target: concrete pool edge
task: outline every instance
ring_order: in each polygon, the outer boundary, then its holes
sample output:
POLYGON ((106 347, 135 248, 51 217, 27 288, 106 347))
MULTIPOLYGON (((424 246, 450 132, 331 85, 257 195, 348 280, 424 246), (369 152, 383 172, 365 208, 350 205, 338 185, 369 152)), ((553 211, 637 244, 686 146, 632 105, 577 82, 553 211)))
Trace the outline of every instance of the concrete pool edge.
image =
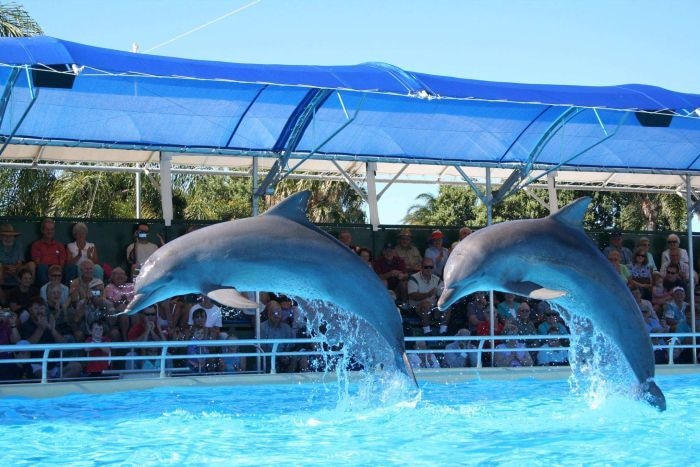
MULTIPOLYGON (((89 380, 54 382, 46 384, 28 383, 4 384, 0 385, 0 397, 15 397, 44 398, 59 397, 72 394, 103 394, 166 387, 219 386, 286 384, 314 384, 335 382, 337 378, 335 373, 289 373, 285 374, 243 374, 204 376, 188 376, 161 378, 145 376, 112 380, 89 380)), ((471 380, 510 380, 531 378, 541 380, 560 380, 568 378, 571 373, 570 367, 522 367, 518 368, 490 368, 420 369, 415 372, 419 382, 443 383, 448 384, 471 380)), ((656 376, 662 376, 700 373, 700 365, 689 365, 656 366, 656 376)), ((364 376, 358 372, 348 372, 351 381, 359 380, 364 376)))

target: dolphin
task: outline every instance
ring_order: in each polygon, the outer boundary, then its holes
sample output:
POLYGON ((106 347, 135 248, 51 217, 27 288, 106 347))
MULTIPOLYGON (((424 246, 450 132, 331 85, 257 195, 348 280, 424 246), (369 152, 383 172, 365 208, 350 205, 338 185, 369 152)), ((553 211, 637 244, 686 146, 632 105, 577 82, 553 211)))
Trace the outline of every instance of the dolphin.
POLYGON ((310 191, 303 191, 289 197, 259 216, 220 223, 193 231, 162 246, 145 262, 135 282, 135 296, 125 309, 130 315, 172 296, 193 293, 203 293, 221 303, 242 308, 256 308, 257 304, 246 299, 234 290, 275 290, 289 295, 328 301, 364 319, 383 338, 391 351, 397 368, 416 382, 405 352, 401 317, 385 286, 374 272, 353 252, 332 236, 307 221, 306 212, 310 191))
POLYGON ((652 344, 638 307, 627 285, 583 230, 583 219, 591 198, 585 197, 576 200, 556 213, 542 219, 517 220, 494 225, 480 230, 462 240, 450 255, 444 269, 444 290, 438 302, 439 310, 446 310, 460 298, 479 290, 498 290, 536 299, 546 300, 589 319, 595 328, 612 340, 621 351, 639 383, 642 396, 645 400, 662 411, 666 408, 664 395, 654 381, 654 360, 652 344))

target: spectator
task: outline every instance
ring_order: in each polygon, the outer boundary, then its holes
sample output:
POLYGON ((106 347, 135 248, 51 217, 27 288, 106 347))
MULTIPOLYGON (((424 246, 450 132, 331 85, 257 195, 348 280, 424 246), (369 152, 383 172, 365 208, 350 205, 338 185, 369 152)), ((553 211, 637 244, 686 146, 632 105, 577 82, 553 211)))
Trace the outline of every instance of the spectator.
MULTIPOLYGON (((226 357, 223 358, 223 371, 230 373, 237 373, 246 371, 246 359, 237 355, 226 357)), ((223 353, 236 353, 240 350, 238 345, 233 345, 222 349, 223 353)), ((237 338, 234 334, 229 335, 229 340, 236 340, 237 338)))
MULTIPOLYGON (((501 351, 495 352, 494 359, 494 367, 510 367, 533 366, 533 362, 532 358, 527 350, 519 350, 525 347, 524 342, 516 339, 509 339, 497 345, 496 349, 501 351)), ((512 336, 517 336, 518 332, 517 328, 514 324, 510 324, 505 327, 504 331, 505 335, 512 336)))
POLYGON ((658 322, 658 317, 651 302, 643 298, 641 290, 637 288, 632 288, 631 292, 640 310, 643 314, 646 310, 649 312, 651 317, 655 318, 658 322))
POLYGON ((201 302, 191 307, 189 311, 188 325, 193 325, 194 323, 192 316, 197 309, 203 309, 206 314, 206 319, 205 326, 207 330, 209 338, 214 340, 219 339, 225 339, 228 337, 226 333, 221 333, 222 323, 222 315, 220 306, 215 305, 213 301, 206 295, 200 295, 199 300, 201 302))
POLYGON ((642 250, 642 251, 647 257, 647 265, 654 271, 658 271, 653 255, 650 250, 650 239, 647 237, 640 237, 637 243, 637 248, 642 250))
POLYGON ((685 288, 687 284, 680 276, 679 273, 680 270, 678 265, 670 264, 666 266, 663 285, 665 292, 669 295, 669 300, 672 299, 672 292, 676 287, 680 287, 685 288))
POLYGON ((416 307, 416 312, 421 321, 422 328, 424 336, 432 334, 431 324, 433 317, 439 321, 439 334, 443 335, 447 333, 449 318, 449 311, 443 312, 436 309, 437 300, 442 292, 443 284, 441 280, 437 275, 433 274, 433 261, 428 258, 422 259, 422 271, 411 275, 409 278, 407 287, 409 304, 416 307))
POLYGON ((559 319, 559 315, 556 311, 550 310, 545 316, 545 321, 539 325, 538 330, 538 334, 543 335, 549 334, 549 330, 553 327, 557 329, 559 335, 565 335, 569 333, 565 326, 559 319))
POLYGON ((666 303, 664 310, 664 317, 673 332, 681 332, 677 330, 678 326, 685 327, 681 323, 686 323, 686 314, 689 308, 688 304, 685 300, 685 288, 678 286, 673 289, 672 294, 672 299, 666 303))
MULTIPOLYGON (((33 379, 34 377, 34 371, 30 363, 21 363, 21 360, 25 360, 30 358, 30 351, 17 351, 10 353, 0 354, 0 358, 5 359, 15 358, 18 362, 0 364, 0 381, 13 381, 33 379)), ((15 345, 30 345, 29 341, 23 340, 19 340, 15 345)))
POLYGON ((80 300, 76 307, 77 317, 82 318, 84 336, 89 334, 92 324, 97 321, 102 321, 104 334, 112 341, 119 341, 121 336, 115 315, 115 310, 111 302, 104 297, 104 285, 101 279, 93 279, 88 285, 88 293, 87 298, 80 300))
POLYGON ((132 342, 159 341, 164 341, 163 337, 156 320, 156 311, 154 307, 146 308, 136 315, 137 317, 136 321, 129 330, 128 336, 128 340, 132 342))
MULTIPOLYGON (((8 309, 2 309, 0 312, 0 345, 12 345, 17 343, 21 338, 20 334, 17 327, 18 319, 15 313, 8 309)), ((11 358, 9 353, 0 352, 0 359, 11 358)))
MULTIPOLYGON (((95 377, 102 376, 103 372, 109 368, 111 364, 109 359, 111 356, 111 350, 109 346, 105 347, 88 349, 86 352, 88 357, 95 358, 103 357, 107 360, 92 360, 87 362, 85 370, 88 376, 95 377)), ((85 342, 90 343, 106 343, 110 342, 109 337, 103 335, 104 327, 104 321, 98 320, 92 323, 90 330, 90 335, 85 342)))
MULTIPOLYGON (((207 315, 204 309, 200 307, 192 311, 192 323, 184 336, 184 340, 201 341, 210 340, 209 330, 205 326, 207 315)), ((208 354, 209 350, 207 347, 195 345, 188 345, 186 352, 189 357, 187 363, 190 370, 195 373, 203 373, 207 371, 207 358, 195 357, 197 355, 208 354)))
POLYGON ((19 283, 19 279, 18 275, 20 270, 25 267, 31 271, 33 278, 35 274, 35 264, 31 261, 25 261, 24 250, 18 238, 21 234, 13 230, 12 224, 2 224, 0 227, 0 286, 7 288, 15 286, 19 283))
POLYGON ((610 241, 610 245, 604 248, 603 252, 604 256, 610 258, 610 253, 614 251, 618 252, 619 254, 620 263, 628 267, 632 264, 633 260, 632 253, 630 249, 622 245, 622 236, 621 232, 617 230, 613 230, 611 234, 610 241))
POLYGON ((628 281, 630 288, 636 288, 640 290, 642 297, 646 300, 650 300, 652 295, 651 291, 652 285, 652 269, 648 264, 648 257, 642 248, 637 248, 634 253, 634 259, 633 264, 629 267, 630 275, 628 281))
POLYGON ((112 270, 110 277, 110 282, 105 288, 105 298, 110 301, 117 315, 116 319, 122 341, 127 341, 130 324, 130 317, 125 314, 121 314, 125 309, 128 303, 133 299, 134 293, 134 284, 127 281, 127 274, 121 267, 117 267, 112 270))
POLYGON ((67 253, 66 267, 68 279, 77 278, 79 265, 86 260, 90 260, 94 266, 93 277, 104 280, 104 271, 100 264, 97 249, 95 244, 87 241, 88 227, 82 222, 78 222, 73 226, 72 231, 74 241, 66 245, 67 253))
POLYGON ((413 274, 421 272, 422 257, 418 249, 412 243, 412 234, 410 230, 405 228, 399 232, 398 241, 395 251, 396 255, 403 260, 406 267, 406 271, 409 274, 413 274))
POLYGON ((371 268, 373 268, 373 259, 371 251, 367 248, 366 247, 362 247, 358 250, 358 254, 363 261, 364 262, 371 268))
POLYGON ((470 228, 465 226, 465 227, 460 228, 458 235, 459 235, 459 240, 460 242, 465 238, 473 233, 473 232, 470 228))
POLYGON ((157 319, 164 336, 167 340, 180 340, 183 330, 187 329, 188 314, 182 301, 177 296, 157 303, 157 319))
MULTIPOLYGON (((20 332, 21 337, 33 344, 44 344, 65 343, 65 338, 55 329, 55 319, 51 316, 47 318, 46 306, 43 300, 37 295, 31 302, 28 310, 29 318, 21 325, 20 332)), ((55 378, 62 376, 66 378, 78 377, 82 372, 82 365, 78 362, 66 362, 61 369, 57 363, 50 362, 48 365, 48 377, 55 378)), ((32 365, 35 377, 41 377, 42 365, 34 362, 32 365)), ((31 358, 42 358, 42 352, 38 351, 31 354, 31 358)))
MULTIPOLYGON (((467 366, 477 367, 477 352, 467 352, 467 350, 476 349, 476 348, 471 342, 463 340, 456 340, 446 345, 444 350, 448 351, 452 350, 454 352, 445 352, 443 362, 446 367, 452 368, 469 367, 467 366)), ((456 337, 467 337, 471 334, 468 329, 463 328, 458 330, 456 337)))
POLYGON ((390 243, 386 243, 382 251, 382 254, 373 264, 374 269, 381 279, 386 282, 388 289, 394 292, 398 300, 402 303, 407 302, 407 283, 408 275, 406 271, 406 267, 404 261, 396 255, 394 245, 390 243))
POLYGON ((340 231, 338 235, 338 240, 344 245, 352 251, 358 254, 359 248, 353 244, 352 235, 350 231, 345 229, 340 231))
MULTIPOLYGON (((127 248, 126 252, 127 260, 131 268, 132 278, 138 275, 142 266, 145 262, 158 248, 158 246, 148 241, 149 227, 146 223, 139 223, 134 232, 134 240, 127 248)), ((163 240, 160 236, 161 244, 163 243, 163 240)))
MULTIPOLYGON (((524 336, 525 335, 534 335, 538 334, 534 324, 530 319, 531 310, 529 304, 526 302, 522 302, 518 305, 517 316, 513 323, 518 328, 518 335, 524 336)), ((527 342, 527 347, 533 347, 538 345, 538 341, 530 338, 527 342)))
POLYGON ((469 330, 472 335, 476 335, 479 328, 489 321, 489 316, 490 310, 487 309, 488 303, 485 292, 476 292, 473 296, 472 300, 467 304, 467 319, 469 330))
POLYGON ((31 301, 35 297, 39 296, 39 290, 33 283, 33 277, 31 271, 27 268, 23 268, 18 272, 19 279, 19 283, 17 287, 15 287, 7 292, 6 297, 9 306, 12 311, 18 314, 23 323, 28 318, 27 311, 31 301))
POLYGON ((432 259, 435 265, 434 273, 442 278, 444 267, 447 261, 450 252, 443 246, 444 235, 440 230, 436 230, 431 233, 429 240, 429 245, 425 252, 425 257, 432 259))
POLYGON ((664 279, 662 275, 658 272, 654 272, 652 276, 653 280, 652 297, 651 301, 653 306, 655 307, 655 311, 662 310, 666 302, 671 299, 672 293, 670 290, 667 291, 664 285, 664 279))
POLYGON ((517 316, 517 311, 519 306, 519 302, 515 301, 515 295, 510 293, 504 293, 505 300, 499 303, 497 307, 498 317, 503 320, 508 319, 515 319, 517 316))
POLYGON ((668 248, 662 252, 661 261, 661 270, 664 270, 666 265, 671 262, 670 253, 673 251, 678 252, 678 258, 681 263, 685 263, 689 267, 689 258, 688 254, 686 250, 680 247, 680 238, 675 234, 670 234, 667 238, 667 244, 668 248))
POLYGON ((61 291, 60 301, 67 306, 70 304, 70 289, 65 285, 62 282, 63 271, 61 267, 57 265, 53 265, 49 267, 48 272, 49 281, 41 287, 40 294, 41 298, 48 302, 48 287, 53 283, 61 286, 57 288, 61 291))
MULTIPOLYGON (((410 353, 408 357, 410 365, 414 368, 440 368, 440 364, 433 352, 422 352, 420 353, 410 353)), ((415 350, 423 351, 427 351, 427 346, 425 341, 416 341, 414 346, 415 350)))
POLYGON ((621 257, 618 251, 613 249, 609 251, 607 255, 608 259, 617 273, 618 273, 625 283, 627 283, 629 278, 630 274, 629 270, 626 265, 621 263, 621 257))
POLYGON ((36 285, 41 286, 48 282, 48 268, 52 265, 57 265, 62 268, 66 265, 67 255, 64 244, 55 240, 55 222, 52 218, 47 218, 42 221, 41 228, 42 237, 38 240, 32 243, 30 255, 33 262, 36 266, 36 285))
POLYGON ((82 320, 78 317, 76 312, 69 302, 63 301, 62 292, 65 285, 51 281, 45 285, 47 288, 47 309, 48 315, 54 318, 56 330, 65 338, 66 342, 77 342, 82 341, 84 334, 82 328, 82 320))
POLYGON ((94 265, 91 260, 84 260, 79 267, 80 273, 79 277, 73 279, 70 283, 69 291, 72 303, 76 308, 79 302, 88 299, 90 292, 90 288, 89 284, 94 280, 94 265))
MULTIPOLYGON (((261 339, 289 339, 294 338, 292 328, 282 320, 282 310, 280 304, 273 300, 267 303, 267 313, 268 319, 260 324, 260 335, 261 339)), ((278 356, 276 362, 277 371, 284 372, 291 372, 296 370, 297 359, 289 356, 278 356)), ((279 352, 286 352, 291 350, 291 344, 280 344, 277 348, 279 352)), ((272 348, 272 344, 265 344, 261 346, 265 352, 270 352, 272 348)))
MULTIPOLYGON (((539 348, 544 350, 537 351, 537 364, 541 366, 561 366, 569 364, 568 357, 568 351, 561 349, 562 343, 559 338, 550 338, 539 348)), ((551 327, 548 332, 549 335, 556 335, 560 333, 557 327, 551 327)))
POLYGON ((663 264, 660 271, 663 276, 667 276, 669 268, 673 268, 679 271, 679 277, 683 282, 683 286, 687 287, 689 284, 690 271, 688 263, 681 260, 681 253, 679 249, 673 249, 668 252, 669 260, 663 264))

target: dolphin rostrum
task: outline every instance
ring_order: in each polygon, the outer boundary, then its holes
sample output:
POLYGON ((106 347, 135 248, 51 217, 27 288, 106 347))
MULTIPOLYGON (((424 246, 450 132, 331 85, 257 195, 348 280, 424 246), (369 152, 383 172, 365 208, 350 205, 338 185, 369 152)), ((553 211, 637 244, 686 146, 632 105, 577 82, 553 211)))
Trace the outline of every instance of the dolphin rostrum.
POLYGON ((536 299, 543 299, 589 319, 596 330, 607 336, 619 348, 639 383, 644 399, 660 410, 666 410, 665 397, 653 380, 655 368, 652 345, 637 304, 624 281, 583 230, 583 219, 591 199, 586 197, 578 199, 554 214, 542 219, 519 220, 493 225, 473 233, 459 243, 449 257, 444 270, 444 290, 438 302, 439 309, 445 310, 460 298, 479 290, 498 290, 536 299))
POLYGON ((404 372, 415 382, 415 378, 405 353, 403 330, 400 315, 386 288, 375 273, 353 252, 333 237, 310 223, 305 215, 310 192, 304 191, 291 196, 260 216, 225 222, 193 231, 162 246, 145 262, 135 282, 135 296, 126 309, 129 315, 172 296, 193 293, 203 293, 221 303, 242 308, 258 307, 234 290, 272 290, 309 299, 325 300, 365 320, 386 341, 398 370, 404 372))

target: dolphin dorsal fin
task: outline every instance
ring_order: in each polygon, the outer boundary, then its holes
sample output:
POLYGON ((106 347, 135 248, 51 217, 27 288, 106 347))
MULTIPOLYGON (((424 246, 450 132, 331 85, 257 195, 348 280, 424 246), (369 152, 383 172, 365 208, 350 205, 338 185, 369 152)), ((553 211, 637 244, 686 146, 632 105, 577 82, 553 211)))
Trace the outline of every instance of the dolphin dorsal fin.
POLYGON ((308 222, 306 213, 308 202, 311 192, 306 190, 294 194, 286 198, 264 213, 264 215, 274 215, 287 218, 294 221, 308 222))
POLYGON ((570 227, 579 229, 583 229, 583 220, 589 205, 592 200, 590 197, 581 197, 564 207, 556 213, 550 216, 551 218, 560 222, 570 227))

